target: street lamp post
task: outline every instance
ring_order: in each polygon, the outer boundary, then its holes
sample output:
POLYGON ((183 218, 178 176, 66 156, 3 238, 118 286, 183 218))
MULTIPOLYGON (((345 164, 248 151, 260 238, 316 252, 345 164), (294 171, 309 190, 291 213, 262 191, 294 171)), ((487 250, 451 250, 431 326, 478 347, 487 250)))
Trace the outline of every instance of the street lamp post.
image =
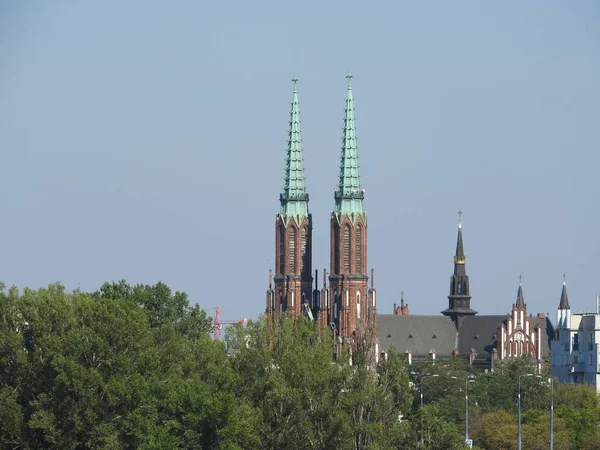
POLYGON ((465 440, 466 442, 469 438, 469 426, 468 405, 468 383, 474 382, 474 380, 468 378, 464 379, 452 376, 451 378, 462 381, 464 380, 465 382, 465 440))
MULTIPOLYGON (((423 375, 421 378, 420 387, 419 385, 420 399, 420 408, 423 408, 424 404, 423 389, 423 382, 425 378, 428 378, 439 377, 439 374, 434 374, 432 375, 423 375)), ((425 444, 424 443, 423 430, 421 429, 421 445, 425 444)), ((423 420, 421 417, 421 428, 423 427, 423 420)))
POLYGON ((529 374, 519 375, 518 378, 518 431, 517 450, 521 450, 522 449, 521 420, 521 378, 524 377, 529 377, 535 375, 531 373, 529 374))
POLYGON ((550 450, 553 450, 554 446, 554 414, 553 393, 553 379, 551 378, 549 379, 551 386, 551 398, 550 419, 550 450))

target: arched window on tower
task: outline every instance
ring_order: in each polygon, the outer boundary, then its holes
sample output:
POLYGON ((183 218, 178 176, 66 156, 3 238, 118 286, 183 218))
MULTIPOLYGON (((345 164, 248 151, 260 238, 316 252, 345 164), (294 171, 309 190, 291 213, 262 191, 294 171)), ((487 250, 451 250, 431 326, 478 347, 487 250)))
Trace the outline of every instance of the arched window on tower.
POLYGON ((362 266, 362 233, 361 226, 357 226, 356 230, 355 239, 355 255, 356 273, 363 273, 362 266))
POLYGON ((295 257, 296 241, 296 237, 295 228, 292 226, 289 231, 289 267, 290 273, 295 274, 296 272, 296 261, 295 257))
POLYGON ((345 273, 350 273, 350 227, 347 223, 344 228, 344 247, 343 252, 344 262, 343 260, 344 265, 344 269, 345 273))
POLYGON ((284 275, 285 271, 285 230, 283 226, 279 226, 279 273, 284 275))
POLYGON ((304 262, 306 250, 306 248, 307 232, 306 227, 303 227, 301 231, 301 267, 300 271, 302 272, 304 268, 304 262))
POLYGON ((356 293, 356 312, 357 322, 357 326, 359 326, 361 321, 361 300, 360 291, 359 291, 357 292, 356 293))

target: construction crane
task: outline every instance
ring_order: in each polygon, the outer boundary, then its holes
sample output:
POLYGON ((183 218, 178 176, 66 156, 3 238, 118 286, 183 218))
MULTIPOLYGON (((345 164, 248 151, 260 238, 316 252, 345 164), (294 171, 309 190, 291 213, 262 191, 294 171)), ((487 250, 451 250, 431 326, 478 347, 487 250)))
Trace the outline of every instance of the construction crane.
POLYGON ((221 321, 220 314, 220 308, 216 306, 215 311, 215 315, 213 323, 213 336, 216 341, 221 341, 221 330, 224 325, 234 325, 241 324, 244 326, 247 324, 248 320, 246 317, 241 320, 237 321, 221 321))

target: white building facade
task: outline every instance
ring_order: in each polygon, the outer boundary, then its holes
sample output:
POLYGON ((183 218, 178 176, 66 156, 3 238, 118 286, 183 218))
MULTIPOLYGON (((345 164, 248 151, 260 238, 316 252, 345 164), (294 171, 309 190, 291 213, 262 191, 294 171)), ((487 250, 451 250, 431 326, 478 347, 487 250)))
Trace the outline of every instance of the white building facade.
POLYGON ((580 383, 587 383, 595 386, 600 394, 600 302, 597 301, 596 313, 580 313, 572 314, 568 301, 565 284, 563 284, 563 291, 557 314, 557 322, 555 339, 551 344, 551 375, 558 378, 559 382, 580 383))

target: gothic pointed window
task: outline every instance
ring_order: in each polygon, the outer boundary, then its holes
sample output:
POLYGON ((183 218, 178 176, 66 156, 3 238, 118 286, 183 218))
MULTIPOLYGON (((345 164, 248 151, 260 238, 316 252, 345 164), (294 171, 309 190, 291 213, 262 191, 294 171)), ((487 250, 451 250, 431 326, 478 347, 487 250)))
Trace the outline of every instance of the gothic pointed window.
POLYGON ((296 261, 295 257, 296 241, 296 237, 295 228, 292 226, 289 231, 289 267, 290 273, 295 274, 296 272, 296 261))
POLYGON ((303 227, 301 233, 301 272, 303 271, 304 267, 304 260, 305 258, 306 248, 307 232, 306 227, 303 227))
POLYGON ((356 292, 356 310, 357 324, 360 325, 361 319, 361 299, 360 292, 356 292))
POLYGON ((285 230, 283 226, 279 226, 279 273, 284 275, 285 271, 285 230))
POLYGON ((361 226, 356 227, 355 242, 355 255, 356 273, 363 273, 362 266, 362 233, 361 226))
POLYGON ((350 228, 347 223, 344 228, 344 249, 343 247, 344 269, 345 273, 350 273, 350 228))

